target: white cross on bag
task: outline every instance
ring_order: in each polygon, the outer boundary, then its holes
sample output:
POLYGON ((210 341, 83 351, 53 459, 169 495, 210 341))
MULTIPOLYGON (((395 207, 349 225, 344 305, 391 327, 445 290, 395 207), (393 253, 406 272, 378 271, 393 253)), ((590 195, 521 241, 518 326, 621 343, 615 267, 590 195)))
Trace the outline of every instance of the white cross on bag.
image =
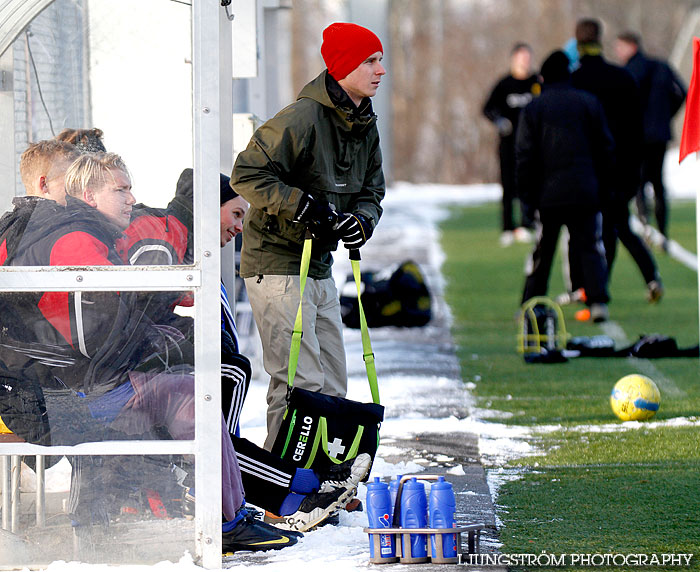
POLYGON ((337 459, 337 455, 344 453, 346 447, 342 445, 342 440, 336 437, 332 442, 328 444, 328 454, 333 458, 337 459))

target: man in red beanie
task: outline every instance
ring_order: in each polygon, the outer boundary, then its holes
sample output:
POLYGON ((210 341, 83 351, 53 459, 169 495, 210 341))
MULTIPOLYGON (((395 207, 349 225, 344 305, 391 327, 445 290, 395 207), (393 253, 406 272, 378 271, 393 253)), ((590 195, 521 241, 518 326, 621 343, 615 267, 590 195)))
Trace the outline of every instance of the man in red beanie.
POLYGON ((382 62, 383 48, 380 39, 370 30, 351 23, 334 23, 324 30, 321 51, 327 69, 303 88, 297 100, 264 124, 254 134, 246 150, 238 154, 230 184, 251 204, 244 226, 240 273, 243 277, 262 342, 265 368, 269 375, 266 449, 272 450, 286 407, 287 369, 291 336, 299 303, 301 254, 306 228, 310 229, 314 238, 308 278, 304 292, 303 329, 295 386, 333 396, 346 396, 347 374, 338 294, 331 274, 332 254, 341 240, 347 249, 359 249, 370 237, 382 213, 380 204, 385 192, 379 136, 370 98, 375 95, 385 72, 382 62))

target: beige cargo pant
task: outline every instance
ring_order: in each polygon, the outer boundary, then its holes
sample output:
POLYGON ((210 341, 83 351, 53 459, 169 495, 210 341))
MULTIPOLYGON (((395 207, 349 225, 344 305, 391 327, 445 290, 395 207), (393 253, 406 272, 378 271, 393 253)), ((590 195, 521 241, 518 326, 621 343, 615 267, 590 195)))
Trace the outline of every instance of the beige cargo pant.
MULTIPOLYGON (((244 279, 247 292, 262 343, 264 368, 271 378, 267 395, 267 424, 268 434, 263 447, 271 451, 286 408, 287 372, 292 332, 299 304, 300 281, 299 276, 278 275, 264 275, 261 279, 257 276, 244 279)), ((294 386, 332 396, 346 397, 347 389, 347 370, 338 293, 333 278, 318 280, 309 278, 306 282, 302 312, 303 332, 294 386)))

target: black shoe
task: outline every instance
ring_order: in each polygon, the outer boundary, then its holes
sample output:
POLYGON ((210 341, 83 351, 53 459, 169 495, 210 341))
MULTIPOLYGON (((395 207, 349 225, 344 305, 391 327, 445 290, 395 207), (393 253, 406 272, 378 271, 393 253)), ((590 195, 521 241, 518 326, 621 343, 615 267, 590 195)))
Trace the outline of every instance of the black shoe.
POLYGON ((321 484, 319 490, 322 493, 330 492, 336 489, 354 487, 365 478, 371 468, 372 460, 369 454, 363 453, 356 457, 322 471, 317 472, 318 479, 321 484))
POLYGON ((297 543, 298 537, 250 517, 244 517, 229 532, 222 532, 222 554, 227 555, 240 551, 260 551, 277 550, 291 546, 297 543))

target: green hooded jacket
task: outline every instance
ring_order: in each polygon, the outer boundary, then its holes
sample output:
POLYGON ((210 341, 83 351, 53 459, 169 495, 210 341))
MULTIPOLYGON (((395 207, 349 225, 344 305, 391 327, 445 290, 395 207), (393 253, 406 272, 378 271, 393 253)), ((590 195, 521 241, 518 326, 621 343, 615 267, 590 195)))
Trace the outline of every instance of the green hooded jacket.
MULTIPOLYGON (((298 99, 256 130, 246 150, 238 155, 231 177, 231 186, 251 205, 244 222, 240 273, 243 278, 259 275, 299 275, 305 225, 292 222, 303 194, 308 193, 315 198, 325 199, 341 212, 362 214, 375 226, 382 213, 380 203, 386 193, 377 125, 368 97, 357 109, 335 81, 327 73, 327 69, 302 89, 298 99), (333 89, 340 104, 335 105, 327 89, 333 89)), ((338 246, 338 239, 314 240, 309 273, 310 278, 324 279, 331 277, 332 253, 338 246)))

